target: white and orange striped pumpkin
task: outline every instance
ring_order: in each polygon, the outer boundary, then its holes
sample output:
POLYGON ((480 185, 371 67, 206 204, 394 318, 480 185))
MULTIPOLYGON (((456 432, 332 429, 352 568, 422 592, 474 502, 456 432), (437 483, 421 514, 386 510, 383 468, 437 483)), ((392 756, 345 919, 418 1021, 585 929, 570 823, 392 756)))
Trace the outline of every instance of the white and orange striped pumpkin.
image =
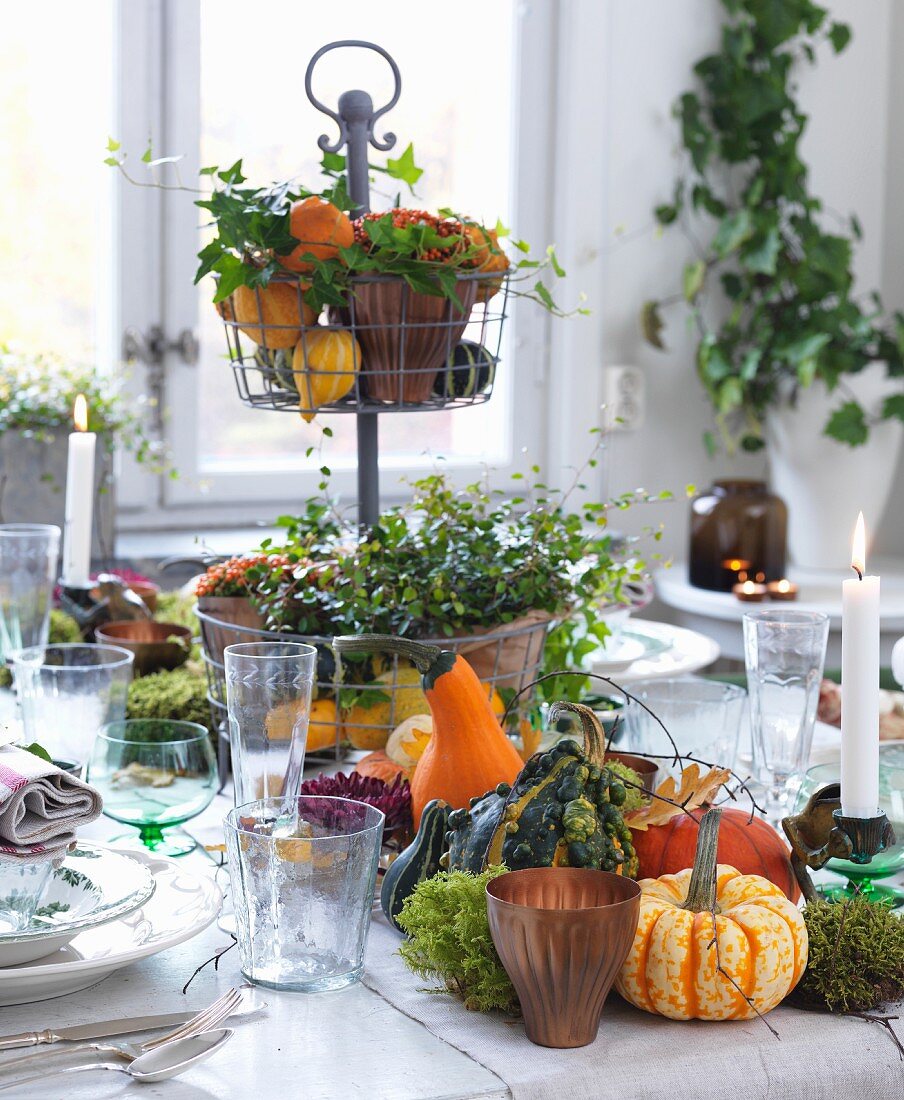
POLYGON ((633 1005, 648 1012, 677 1020, 697 1019, 716 1020, 745 1019, 770 1011, 795 987, 807 964, 808 938, 802 914, 777 886, 759 875, 744 875, 731 866, 715 864, 720 810, 709 810, 701 821, 694 867, 680 872, 638 882, 642 890, 639 921, 632 947, 615 983, 619 993, 633 1005), (718 951, 714 935, 713 904, 718 951))
POLYGON ((294 350, 292 368, 299 395, 299 408, 302 418, 309 422, 313 419, 314 410, 337 401, 348 394, 354 387, 356 374, 361 364, 361 350, 358 343, 347 329, 312 328, 304 331, 294 350))

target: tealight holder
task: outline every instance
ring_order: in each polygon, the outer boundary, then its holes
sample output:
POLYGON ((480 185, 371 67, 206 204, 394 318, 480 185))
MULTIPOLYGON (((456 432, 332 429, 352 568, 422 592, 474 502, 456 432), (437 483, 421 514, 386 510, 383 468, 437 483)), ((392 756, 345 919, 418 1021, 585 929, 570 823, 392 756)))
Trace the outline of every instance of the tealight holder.
POLYGON ((869 864, 874 856, 896 842, 894 831, 885 813, 881 811, 871 818, 856 818, 845 816, 842 811, 840 783, 831 783, 812 794, 801 813, 783 818, 782 827, 791 846, 791 863, 802 892, 808 902, 818 900, 818 894, 808 871, 821 869, 830 859, 846 860, 861 865, 869 864))

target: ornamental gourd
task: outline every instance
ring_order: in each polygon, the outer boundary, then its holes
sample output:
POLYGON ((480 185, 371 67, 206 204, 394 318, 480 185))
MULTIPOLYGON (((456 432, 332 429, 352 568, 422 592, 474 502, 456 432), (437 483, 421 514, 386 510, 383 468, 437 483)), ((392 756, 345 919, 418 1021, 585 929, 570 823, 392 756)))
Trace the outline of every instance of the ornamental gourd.
POLYGON ((640 916, 632 948, 616 980, 617 991, 633 1005, 648 1012, 679 1020, 695 1019, 716 1020, 745 1019, 771 1011, 795 986, 806 968, 808 949, 807 930, 801 913, 775 884, 758 875, 743 875, 732 866, 716 864, 721 809, 712 808, 702 817, 693 868, 655 879, 642 879, 640 916))
POLYGON ((417 834, 411 844, 398 855, 388 868, 384 876, 381 888, 381 906, 387 919, 398 931, 402 931, 396 921, 405 901, 419 883, 437 874, 440 869, 440 860, 445 850, 445 838, 449 807, 440 800, 433 800, 424 808, 417 834))
POLYGON ((354 388, 356 375, 361 363, 361 348, 349 331, 341 329, 314 328, 305 330, 295 347, 292 363, 293 374, 299 397, 300 416, 309 423, 320 406, 334 403, 347 395, 354 388))
POLYGON ((486 688, 463 657, 420 642, 382 635, 336 637, 333 642, 336 653, 384 652, 404 657, 421 672, 423 690, 433 718, 434 731, 411 778, 412 808, 416 828, 426 804, 433 799, 441 799, 454 808, 466 807, 470 801, 500 783, 514 783, 523 765, 520 755, 503 730, 493 710, 486 688))
POLYGON ((583 747, 572 740, 562 740, 547 752, 535 754, 526 764, 512 787, 504 783, 472 803, 469 810, 454 811, 449 818, 449 869, 479 873, 488 866, 504 864, 510 870, 548 866, 584 867, 634 875, 636 867, 630 832, 618 808, 626 801, 626 786, 604 765, 605 737, 597 717, 590 708, 579 704, 557 703, 550 709, 549 721, 554 724, 561 711, 568 710, 580 716, 584 737, 583 747))

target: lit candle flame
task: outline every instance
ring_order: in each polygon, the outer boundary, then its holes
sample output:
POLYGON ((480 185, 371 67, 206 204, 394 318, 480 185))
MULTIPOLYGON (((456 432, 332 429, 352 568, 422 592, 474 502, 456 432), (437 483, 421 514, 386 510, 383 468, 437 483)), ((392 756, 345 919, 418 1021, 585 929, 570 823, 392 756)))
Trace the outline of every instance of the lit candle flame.
POLYGON ((86 398, 83 394, 79 394, 76 398, 74 405, 74 421, 75 427, 78 432, 87 432, 88 428, 88 411, 86 398))
POLYGON ((859 578, 862 579, 866 569, 865 561, 866 549, 865 525, 862 510, 858 516, 853 539, 851 566, 857 573, 859 578))
POLYGON ((786 593, 790 591, 790 584, 787 579, 783 579, 778 582, 777 588, 779 592, 786 593))

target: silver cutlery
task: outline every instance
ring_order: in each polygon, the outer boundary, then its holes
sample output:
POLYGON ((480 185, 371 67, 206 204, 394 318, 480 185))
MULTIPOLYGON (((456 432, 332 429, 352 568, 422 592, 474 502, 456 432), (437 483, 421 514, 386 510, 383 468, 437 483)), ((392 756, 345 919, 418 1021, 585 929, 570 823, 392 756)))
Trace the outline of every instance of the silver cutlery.
POLYGON ((150 1083, 175 1077, 194 1065, 211 1057, 235 1034, 228 1028, 208 1032, 167 1043, 162 1047, 147 1052, 136 1058, 127 1066, 106 1062, 93 1063, 50 1071, 9 1082, 0 1085, 0 1091, 21 1087, 30 1083, 44 1082, 50 1077, 103 1070, 126 1074, 139 1083, 150 1083))
MULTIPOLYGON (((136 1059, 145 1053, 176 1041, 206 1032, 228 1018, 256 1013, 266 1006, 263 1002, 244 1003, 247 987, 233 988, 201 1012, 192 1017, 175 1021, 181 1025, 169 1032, 140 1044, 125 1043, 111 1044, 81 1042, 59 1048, 55 1053, 60 1054, 79 1053, 87 1051, 111 1054, 128 1059, 136 1059)), ((0 1073, 29 1063, 38 1059, 44 1060, 49 1052, 35 1053, 0 1062, 0 1073)), ((112 1034, 126 1033, 125 1027, 119 1029, 112 1034)))

